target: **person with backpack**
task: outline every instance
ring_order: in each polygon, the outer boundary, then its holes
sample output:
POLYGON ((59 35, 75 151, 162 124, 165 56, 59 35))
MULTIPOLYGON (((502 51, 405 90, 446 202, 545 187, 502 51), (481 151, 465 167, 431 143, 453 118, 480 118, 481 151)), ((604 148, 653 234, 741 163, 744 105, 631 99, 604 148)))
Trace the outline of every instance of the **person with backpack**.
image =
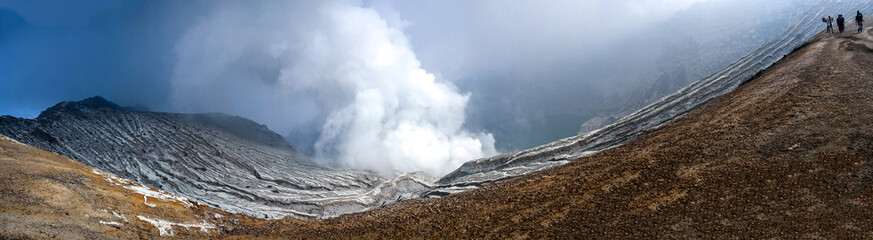
POLYGON ((839 14, 837 19, 836 20, 838 27, 838 29, 841 34, 844 32, 845 26, 845 20, 842 14, 839 14))
POLYGON ((855 20, 858 26, 858 33, 861 33, 863 29, 863 25, 864 21, 863 16, 860 12, 859 10, 856 15, 855 20))

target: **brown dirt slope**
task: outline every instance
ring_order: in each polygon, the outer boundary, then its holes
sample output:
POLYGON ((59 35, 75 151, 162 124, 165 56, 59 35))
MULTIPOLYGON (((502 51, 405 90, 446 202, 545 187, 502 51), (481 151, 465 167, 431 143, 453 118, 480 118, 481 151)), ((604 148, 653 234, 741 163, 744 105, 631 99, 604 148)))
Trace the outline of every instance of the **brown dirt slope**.
POLYGON ((40 238, 85 239, 187 237, 192 238, 268 238, 287 239, 320 238, 340 239, 357 238, 596 238, 718 238, 832 238, 873 239, 873 85, 873 36, 868 32, 861 34, 849 33, 835 37, 821 35, 750 82, 731 93, 636 140, 564 166, 439 199, 413 200, 370 211, 323 220, 261 220, 232 215, 201 205, 149 195, 159 191, 102 172, 63 157, 0 138, 0 238, 40 238))
POLYGON ((230 229, 242 216, 229 214, 107 173, 52 153, 21 144, 0 135, 0 239, 144 239, 178 237, 214 237, 230 229))
POLYGON ((873 37, 869 30, 862 34, 849 33, 834 37, 821 35, 737 90, 634 141, 560 167, 475 190, 438 199, 408 201, 377 210, 325 220, 246 222, 232 233, 245 238, 269 235, 278 238, 544 238, 733 238, 836 238, 873 239, 873 99, 873 37))

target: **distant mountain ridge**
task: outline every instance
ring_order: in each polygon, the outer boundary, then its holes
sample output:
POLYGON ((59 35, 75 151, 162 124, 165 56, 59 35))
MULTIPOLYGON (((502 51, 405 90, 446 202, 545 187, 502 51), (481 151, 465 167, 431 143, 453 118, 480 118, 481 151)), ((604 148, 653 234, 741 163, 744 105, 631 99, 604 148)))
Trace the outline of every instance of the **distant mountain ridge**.
MULTIPOLYGON (((241 138, 281 149, 294 150, 282 136, 268 129, 266 125, 260 124, 245 118, 218 113, 205 113, 201 114, 193 114, 187 115, 191 121, 221 129, 241 138)), ((98 110, 102 109, 108 113, 110 110, 127 111, 148 112, 148 108, 140 106, 132 107, 122 107, 99 96, 95 96, 81 101, 67 101, 59 103, 41 112, 37 119, 49 119, 54 120, 61 119, 63 115, 73 115, 79 117, 88 118, 90 113, 89 110, 97 109, 98 110)))
POLYGON ((282 136, 255 122, 244 118, 217 113, 195 114, 184 114, 135 111, 117 105, 101 97, 93 97, 79 101, 62 102, 45 110, 35 120, 4 116, 0 117, 0 133, 23 143, 60 154, 100 169, 171 192, 176 193, 225 210, 265 218, 280 218, 289 217, 305 219, 327 217, 363 210, 412 196, 429 189, 432 178, 423 173, 406 174, 394 179, 386 179, 372 172, 334 170, 311 163, 295 151, 282 136))

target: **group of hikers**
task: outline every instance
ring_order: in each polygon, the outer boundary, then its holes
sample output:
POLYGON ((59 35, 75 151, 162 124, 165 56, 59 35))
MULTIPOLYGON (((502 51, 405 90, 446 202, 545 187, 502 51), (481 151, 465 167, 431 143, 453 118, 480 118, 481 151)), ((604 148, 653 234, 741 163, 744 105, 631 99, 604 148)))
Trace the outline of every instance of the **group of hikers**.
MULTIPOLYGON (((824 17, 821 20, 827 24, 827 33, 833 34, 834 32, 833 26, 834 18, 830 16, 824 17)), ((836 22, 838 27, 839 33, 843 33, 845 29, 845 20, 842 14, 839 14, 837 18, 836 17, 836 22)), ((861 33, 863 29, 863 25, 864 21, 862 13, 858 10, 855 20, 858 26, 858 33, 861 33)))

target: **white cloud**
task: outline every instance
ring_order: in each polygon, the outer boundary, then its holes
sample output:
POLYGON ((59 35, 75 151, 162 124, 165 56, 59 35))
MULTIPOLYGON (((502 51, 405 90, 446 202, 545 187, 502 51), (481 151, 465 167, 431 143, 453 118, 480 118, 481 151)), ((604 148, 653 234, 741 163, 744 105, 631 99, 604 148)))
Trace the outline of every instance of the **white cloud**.
POLYGON ((359 3, 335 1, 311 3, 292 3, 250 6, 235 5, 219 7, 215 13, 191 29, 177 46, 179 58, 173 78, 174 102, 188 111, 222 111, 251 117, 283 132, 282 126, 292 126, 308 121, 323 121, 321 135, 316 145, 317 153, 326 161, 346 167, 371 169, 387 175, 397 170, 404 172, 422 170, 438 176, 455 169, 465 161, 496 153, 491 134, 468 132, 462 128, 469 95, 460 93, 450 83, 439 80, 422 68, 411 48, 403 31, 403 20, 392 26, 374 10, 362 7, 359 3))

